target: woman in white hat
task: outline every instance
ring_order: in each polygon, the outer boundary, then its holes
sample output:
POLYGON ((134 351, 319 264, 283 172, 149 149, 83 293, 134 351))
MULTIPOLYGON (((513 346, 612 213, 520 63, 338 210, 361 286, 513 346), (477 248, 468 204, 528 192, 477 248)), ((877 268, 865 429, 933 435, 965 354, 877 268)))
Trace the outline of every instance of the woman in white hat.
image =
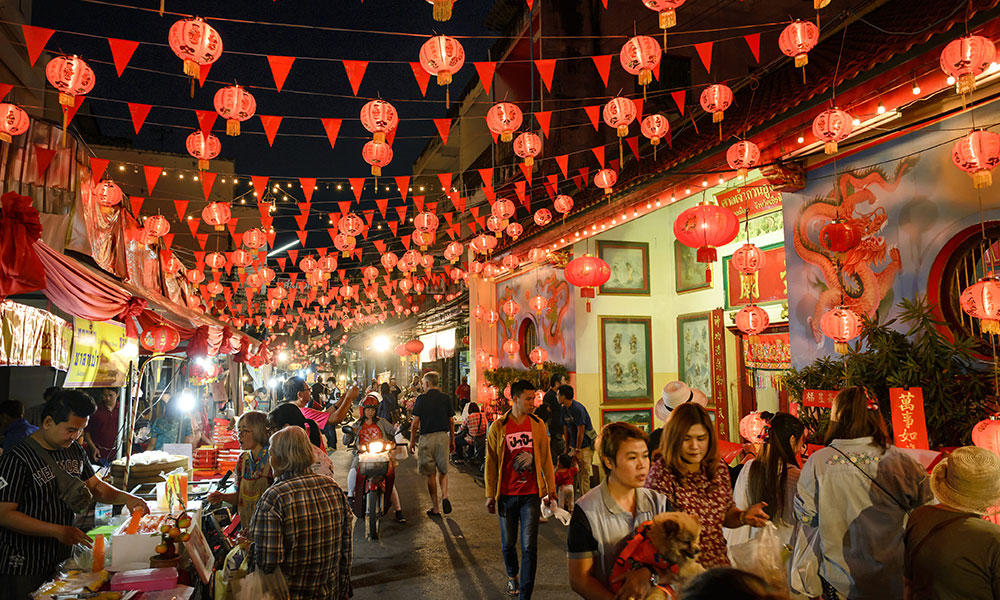
POLYGON ((703 406, 707 406, 708 400, 706 396, 703 392, 690 388, 686 383, 679 381, 674 381, 665 385, 662 391, 661 397, 655 404, 654 411, 657 418, 663 421, 669 420, 672 411, 682 404, 688 402, 694 402, 703 406))
POLYGON ((989 600, 1000 598, 1000 526, 983 519, 984 515, 995 511, 1000 502, 1000 457, 988 450, 977 447, 963 447, 955 450, 934 468, 930 482, 931 489, 941 504, 919 507, 911 513, 904 535, 904 599, 909 600, 936 600, 940 599, 989 600))

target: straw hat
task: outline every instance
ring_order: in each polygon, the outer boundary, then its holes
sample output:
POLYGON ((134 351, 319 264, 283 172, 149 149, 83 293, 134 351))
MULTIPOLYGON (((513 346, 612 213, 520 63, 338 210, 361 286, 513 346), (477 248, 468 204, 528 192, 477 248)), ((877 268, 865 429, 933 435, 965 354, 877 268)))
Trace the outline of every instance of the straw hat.
POLYGON ((993 506, 1000 504, 1000 457, 989 450, 973 446, 957 448, 933 469, 930 482, 931 489, 940 502, 953 508, 978 514, 987 514, 993 506))
POLYGON ((685 383, 680 381, 673 381, 664 386, 660 399, 658 399, 654 407, 654 411, 657 418, 664 421, 668 420, 673 410, 678 406, 684 403, 692 401, 697 403, 703 406, 707 406, 708 402, 707 396, 702 392, 698 390, 694 390, 685 383))

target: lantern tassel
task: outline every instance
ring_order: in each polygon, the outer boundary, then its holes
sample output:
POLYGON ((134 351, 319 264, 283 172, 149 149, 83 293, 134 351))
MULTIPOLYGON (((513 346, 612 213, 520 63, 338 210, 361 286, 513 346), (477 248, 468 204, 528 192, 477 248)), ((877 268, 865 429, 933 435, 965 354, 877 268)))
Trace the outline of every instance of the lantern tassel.
POLYGON ((12 137, 8 134, 0 132, 0 141, 7 143, 11 143, 12 141, 12 137))
POLYGON ((826 141, 824 144, 824 150, 825 154, 830 155, 838 153, 838 141, 826 141))
POLYGON ((992 184, 991 170, 981 170, 974 173, 973 178, 974 188, 978 189, 991 186, 992 184))
POLYGON ((665 11, 659 12, 658 19, 660 28, 665 30, 676 26, 676 14, 674 10, 670 9, 665 11))
POLYGON ((845 355, 849 353, 849 347, 848 343, 844 342, 835 342, 834 348, 837 353, 845 355))
POLYGON ((706 283, 710 285, 711 285, 712 281, 712 274, 711 265, 710 263, 706 265, 706 283))
POLYGON ((64 149, 66 146, 66 142, 68 122, 68 109, 64 104, 62 107, 63 118, 62 121, 62 137, 61 144, 64 149))
POLYGON ((198 169, 202 171, 204 171, 208 170, 210 165, 208 160, 199 159, 198 164, 198 169))
POLYGON ((159 12, 159 16, 163 16, 164 15, 165 5, 165 0, 160 0, 159 12))
POLYGON ((196 80, 193 76, 190 80, 190 98, 194 98, 195 88, 195 82, 196 80))
POLYGON ((233 119, 228 119, 226 123, 226 134, 229 136, 239 136, 241 128, 240 125, 240 121, 233 119))
POLYGON ((624 164, 623 157, 623 146, 622 137, 618 137, 619 147, 619 165, 624 164))
POLYGON ((433 18, 435 21, 444 22, 449 20, 452 15, 452 0, 434 0, 433 5, 433 18))
POLYGON ((982 332, 991 334, 995 335, 1000 334, 1000 321, 993 319, 980 319, 980 325, 982 332))

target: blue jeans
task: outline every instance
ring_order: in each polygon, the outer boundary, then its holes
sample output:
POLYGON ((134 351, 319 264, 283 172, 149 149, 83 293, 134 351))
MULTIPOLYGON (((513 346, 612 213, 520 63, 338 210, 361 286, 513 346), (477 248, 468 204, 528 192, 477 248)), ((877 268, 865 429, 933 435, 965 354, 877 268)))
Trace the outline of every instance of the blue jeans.
POLYGON ((518 576, 518 561, 515 545, 520 524, 520 541, 521 555, 519 600, 530 600, 533 588, 537 561, 537 542, 540 513, 540 499, 538 494, 512 496, 500 495, 498 503, 501 537, 501 549, 508 577, 513 578, 518 576))

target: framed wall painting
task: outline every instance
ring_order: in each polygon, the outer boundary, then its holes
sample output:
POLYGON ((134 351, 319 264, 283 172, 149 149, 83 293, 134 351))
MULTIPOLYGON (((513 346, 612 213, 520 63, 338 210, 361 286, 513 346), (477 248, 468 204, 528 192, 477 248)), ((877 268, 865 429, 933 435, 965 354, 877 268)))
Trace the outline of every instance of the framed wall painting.
POLYGON ((635 425, 641 429, 647 434, 651 434, 653 430, 653 414, 651 408, 612 408, 610 409, 601 409, 602 427, 613 422, 625 422, 635 425))
POLYGON ((611 275, 607 283, 600 287, 600 294, 619 295, 649 295, 650 291, 648 254, 649 244, 644 242, 608 241, 601 240, 597 241, 597 251, 600 258, 607 262, 611 269, 611 275))
POLYGON ((706 265, 697 261, 697 249, 686 246, 674 239, 675 275, 675 290, 677 294, 712 288, 712 284, 707 276, 706 265))
POLYGON ((686 383, 692 388, 701 390, 708 396, 710 409, 714 410, 716 415, 715 424, 721 439, 728 439, 728 399, 726 385, 725 346, 723 316, 722 308, 709 311, 679 315, 677 319, 678 351, 678 371, 680 380, 686 383))
POLYGON ((647 317, 601 316, 600 320, 600 349, 602 380, 602 394, 603 402, 632 402, 640 400, 650 400, 652 396, 652 374, 651 318, 647 317))

